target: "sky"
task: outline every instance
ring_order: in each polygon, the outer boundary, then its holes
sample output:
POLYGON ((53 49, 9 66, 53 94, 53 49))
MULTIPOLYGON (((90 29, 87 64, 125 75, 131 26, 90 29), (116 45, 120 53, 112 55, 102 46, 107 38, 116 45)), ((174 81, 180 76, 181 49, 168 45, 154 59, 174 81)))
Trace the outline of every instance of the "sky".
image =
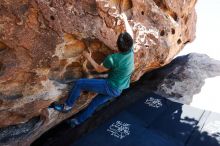
MULTIPOLYGON (((197 22, 196 39, 191 43, 184 47, 184 48, 180 53, 178 56, 194 52, 199 53, 206 54, 210 57, 215 59, 220 60, 220 0, 198 0, 196 6, 197 18, 197 22)), ((193 100, 191 104, 192 106, 220 113, 220 95, 218 91, 220 88, 220 76, 212 78, 209 78, 205 80, 205 84, 202 88, 201 92, 198 94, 194 95, 193 100)))

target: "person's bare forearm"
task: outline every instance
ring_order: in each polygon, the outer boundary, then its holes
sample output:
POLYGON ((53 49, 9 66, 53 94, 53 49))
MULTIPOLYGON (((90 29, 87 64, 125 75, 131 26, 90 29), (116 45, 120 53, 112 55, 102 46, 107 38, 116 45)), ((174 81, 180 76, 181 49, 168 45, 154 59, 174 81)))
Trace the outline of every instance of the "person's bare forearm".
POLYGON ((100 65, 97 63, 96 62, 91 56, 91 54, 87 53, 89 52, 83 51, 83 56, 89 61, 96 71, 100 73, 108 71, 110 69, 105 68, 104 66, 100 65))
POLYGON ((131 28, 129 23, 127 22, 129 21, 125 21, 125 23, 126 31, 130 34, 132 38, 134 37, 133 32, 131 28))
POLYGON ((97 71, 98 71, 99 65, 100 64, 96 63, 94 59, 89 56, 87 59, 95 69, 97 71))
POLYGON ((129 23, 125 14, 121 14, 123 15, 123 19, 125 24, 126 33, 127 32, 132 36, 130 37, 134 38, 133 32, 131 27, 129 23))

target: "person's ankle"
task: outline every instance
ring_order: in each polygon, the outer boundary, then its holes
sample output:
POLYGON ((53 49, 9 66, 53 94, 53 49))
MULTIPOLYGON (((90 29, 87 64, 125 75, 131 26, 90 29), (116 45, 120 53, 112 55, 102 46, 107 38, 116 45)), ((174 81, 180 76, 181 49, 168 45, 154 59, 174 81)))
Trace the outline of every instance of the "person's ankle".
POLYGON ((72 108, 72 106, 67 105, 69 104, 63 103, 65 104, 64 109, 66 111, 70 111, 72 108))
POLYGON ((68 102, 64 102, 64 105, 70 107, 71 107, 73 106, 68 103, 68 102))

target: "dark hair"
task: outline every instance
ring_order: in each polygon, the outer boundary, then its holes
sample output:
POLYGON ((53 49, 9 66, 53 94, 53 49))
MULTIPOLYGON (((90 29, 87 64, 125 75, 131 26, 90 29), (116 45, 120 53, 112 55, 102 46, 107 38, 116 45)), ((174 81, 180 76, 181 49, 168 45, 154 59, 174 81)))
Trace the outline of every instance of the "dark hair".
POLYGON ((125 32, 124 32, 120 34, 117 40, 117 45, 120 52, 125 52, 129 50, 130 50, 133 45, 133 40, 129 33, 125 32))

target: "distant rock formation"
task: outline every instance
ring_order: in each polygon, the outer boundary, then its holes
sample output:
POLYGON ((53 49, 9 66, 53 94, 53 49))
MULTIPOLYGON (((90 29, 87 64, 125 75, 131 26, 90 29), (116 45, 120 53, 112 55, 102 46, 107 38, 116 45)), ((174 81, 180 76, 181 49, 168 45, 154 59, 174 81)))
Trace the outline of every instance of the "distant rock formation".
POLYGON ((205 79, 217 76, 220 76, 220 62, 219 60, 215 60, 211 58, 204 54, 190 53, 190 54, 182 56, 180 56, 175 59, 169 64, 163 67, 153 71, 144 75, 142 82, 147 86, 144 87, 148 90, 152 90, 158 94, 168 98, 171 100, 181 103, 185 104, 189 104, 192 102, 193 96, 193 95, 198 94, 201 90, 202 87, 205 83, 205 79))
POLYGON ((117 36, 125 29, 123 22, 119 17, 122 12, 126 14, 132 27, 135 36, 134 40, 136 44, 134 51, 135 53, 135 70, 131 81, 136 81, 146 72, 165 65, 170 62, 177 53, 183 48, 185 44, 194 40, 195 36, 195 27, 196 19, 195 6, 196 0, 186 0, 188 1, 176 0, 112 0, 107 1, 99 0, 1 0, 0 7, 0 145, 28 145, 46 131, 63 120, 83 109, 95 95, 91 93, 84 94, 83 93, 72 112, 68 114, 62 114, 46 108, 53 102, 66 96, 71 85, 67 83, 82 77, 95 77, 93 70, 82 55, 82 50, 89 50, 97 62, 101 63, 105 56, 118 51, 116 45, 117 36))

